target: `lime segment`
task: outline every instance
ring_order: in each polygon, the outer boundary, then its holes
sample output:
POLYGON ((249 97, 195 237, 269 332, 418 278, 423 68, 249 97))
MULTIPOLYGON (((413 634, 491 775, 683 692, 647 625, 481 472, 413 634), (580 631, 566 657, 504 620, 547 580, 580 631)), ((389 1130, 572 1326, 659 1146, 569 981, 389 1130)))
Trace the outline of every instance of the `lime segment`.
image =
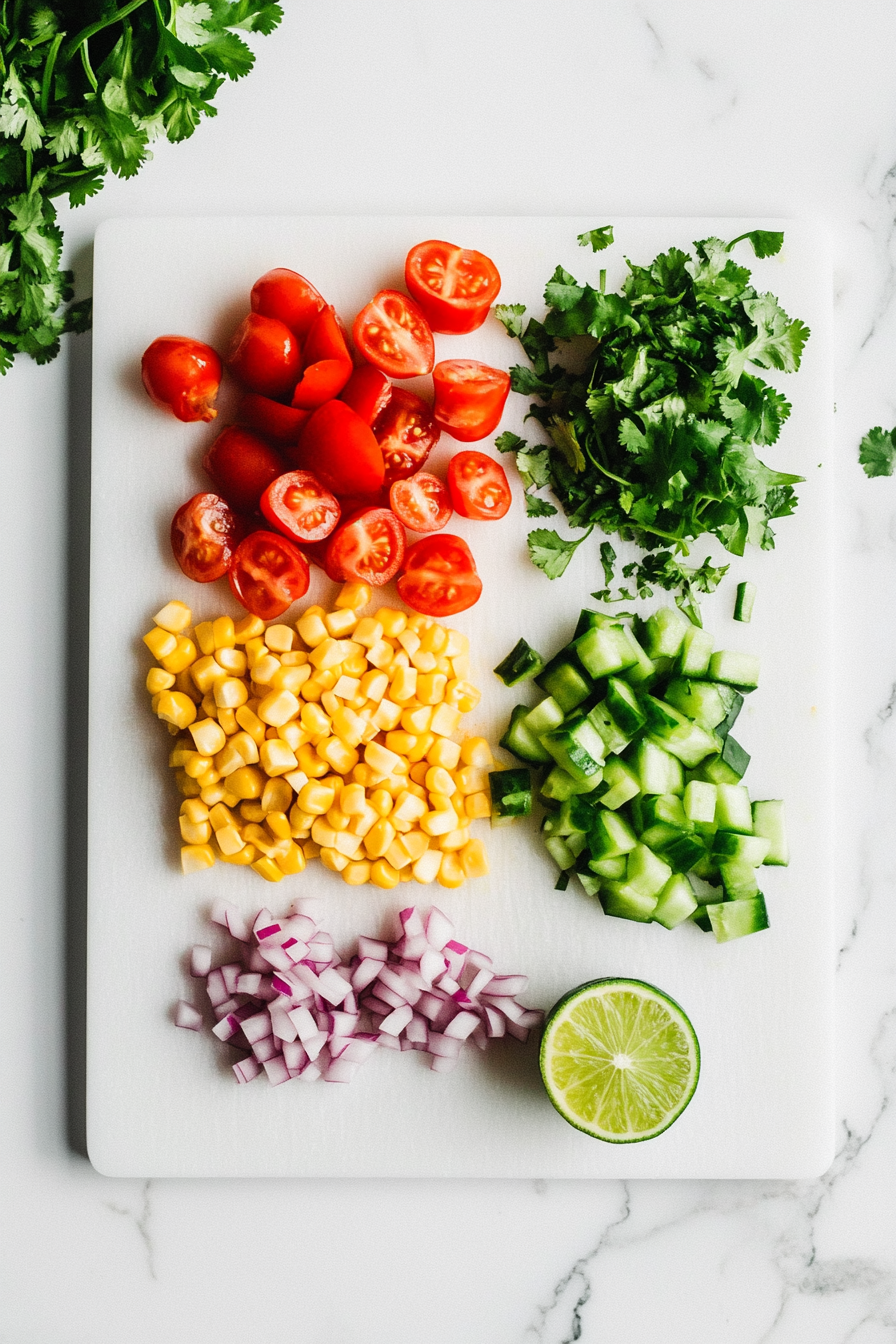
POLYGON ((660 990, 636 979, 606 978, 578 987, 562 998, 548 1015, 541 1046, 540 1063, 543 1080, 551 1102, 568 1122, 593 1137, 616 1143, 641 1141, 656 1136, 674 1122, 688 1104, 696 1088, 700 1067, 699 1045, 693 1027, 681 1007, 660 990))

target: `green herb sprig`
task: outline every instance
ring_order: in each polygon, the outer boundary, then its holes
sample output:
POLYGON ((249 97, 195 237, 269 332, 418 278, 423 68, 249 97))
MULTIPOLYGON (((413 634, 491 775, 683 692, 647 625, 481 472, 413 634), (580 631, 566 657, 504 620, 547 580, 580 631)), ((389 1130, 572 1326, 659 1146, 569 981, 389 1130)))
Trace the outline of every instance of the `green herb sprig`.
MULTIPOLYGON (((611 597, 617 555, 606 542, 600 549, 607 586, 597 596, 613 601, 651 595, 654 585, 675 593, 679 606, 699 624, 698 593, 712 592, 729 567, 683 563, 695 539, 713 534, 731 554, 742 555, 748 543, 773 548, 772 521, 794 512, 799 476, 770 469, 754 450, 775 443, 792 406, 752 369, 796 372, 809 331, 803 322, 789 318, 772 294, 755 290, 749 272, 729 255, 736 243, 749 240, 757 257, 774 256, 783 244, 782 233, 756 229, 728 243, 713 237, 695 243, 693 256, 674 247, 644 267, 631 264, 620 293, 605 293, 605 273, 601 271, 598 288, 582 284, 559 265, 545 288, 545 319, 528 318, 524 305, 499 305, 496 312, 509 334, 519 340, 530 364, 510 369, 513 390, 532 399, 528 415, 542 426, 548 442, 534 445, 509 432, 496 439, 498 450, 516 453, 529 517, 555 515, 555 506, 535 492, 549 486, 573 528, 584 529, 583 536, 566 541, 547 527, 529 533, 529 554, 550 579, 562 575, 575 551, 594 529, 635 543, 646 555, 621 570, 626 583, 611 597), (579 346, 576 361, 564 358, 572 340, 579 346), (581 338, 591 343, 582 369, 581 338)), ((579 244, 601 250, 613 241, 610 225, 580 235, 579 244)))
POLYGON ((271 33, 284 15, 279 4, 263 0, 134 0, 117 5, 109 0, 0 1, 0 372, 6 373, 17 353, 26 353, 42 364, 56 356, 63 332, 85 330, 90 320, 89 299, 72 304, 73 275, 60 267, 63 238, 53 201, 65 195, 75 207, 100 190, 106 172, 130 178, 150 155, 149 144, 162 133, 174 142, 190 137, 202 117, 216 114, 212 101, 225 78, 238 79, 251 71, 255 57, 239 33, 271 33))

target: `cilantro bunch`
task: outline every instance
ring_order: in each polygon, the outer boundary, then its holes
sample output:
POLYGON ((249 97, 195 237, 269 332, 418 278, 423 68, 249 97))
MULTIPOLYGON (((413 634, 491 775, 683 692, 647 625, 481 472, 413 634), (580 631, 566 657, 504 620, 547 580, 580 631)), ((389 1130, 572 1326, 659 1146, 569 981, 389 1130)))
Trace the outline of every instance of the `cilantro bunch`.
POLYGON ((0 372, 7 372, 16 353, 25 352, 42 364, 58 354, 60 334, 89 326, 89 299, 63 308, 72 298, 72 273, 60 268, 62 237, 53 200, 64 195, 76 206, 99 191, 107 171, 126 178, 135 174, 148 155, 150 142, 161 133, 176 142, 191 135, 203 115, 215 115, 212 100, 226 77, 236 79, 250 72, 255 58, 239 32, 271 33, 282 17, 281 5, 265 0, 131 0, 116 7, 114 0, 0 0, 0 372))
MULTIPOLYGON (((728 567, 683 563, 693 542, 708 533, 718 538, 729 552, 741 556, 748 542, 769 550, 775 545, 771 522, 795 511, 794 485, 804 478, 770 469, 754 450, 775 443, 792 407, 755 369, 797 371, 809 330, 800 320, 790 320, 771 293, 757 293, 748 270, 730 256, 735 243, 748 239, 758 257, 773 255, 782 247, 783 234, 757 230, 727 243, 713 237, 694 243, 693 256, 674 247, 645 266, 632 265, 619 293, 605 293, 605 272, 601 271, 598 288, 580 283, 559 265, 546 287, 544 320, 527 319, 524 305, 500 305, 496 312, 510 335, 519 340, 531 364, 510 369, 513 390, 534 399, 528 412, 545 430, 548 443, 531 445, 509 432, 495 442, 500 451, 513 451, 526 489, 527 514, 536 518, 557 514, 555 506, 535 491, 549 486, 574 528, 587 529, 582 537, 568 541, 546 527, 529 533, 530 559, 552 579, 563 574, 575 550, 595 529, 637 544, 644 556, 621 570, 625 583, 612 598, 617 553, 607 541, 600 548, 607 587, 595 596, 608 601, 651 595, 654 585, 675 593, 678 604, 699 624, 698 592, 712 592, 728 567)), ((599 251, 613 243, 611 226, 580 235, 579 242, 599 251)))

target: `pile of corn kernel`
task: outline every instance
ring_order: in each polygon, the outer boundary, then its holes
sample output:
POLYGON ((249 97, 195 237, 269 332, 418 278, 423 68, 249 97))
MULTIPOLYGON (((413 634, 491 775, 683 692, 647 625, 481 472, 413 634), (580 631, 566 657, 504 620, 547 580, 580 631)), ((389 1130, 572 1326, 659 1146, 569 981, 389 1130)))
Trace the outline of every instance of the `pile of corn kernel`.
POLYGON ((211 867, 216 860, 250 867, 270 882, 301 872, 314 857, 353 886, 368 882, 387 890, 409 879, 454 888, 489 871, 484 844, 470 834, 470 823, 491 814, 487 769, 494 763, 486 739, 453 740, 463 715, 479 704, 480 692, 469 682, 468 638, 427 617, 382 607, 369 617, 360 614, 373 595, 367 584, 346 583, 331 611, 310 605, 293 625, 224 616, 192 626, 192 612, 182 601, 171 601, 158 612, 144 642, 158 662, 145 678, 153 710, 176 738, 169 759, 184 800, 180 808, 181 862, 185 873, 211 867))

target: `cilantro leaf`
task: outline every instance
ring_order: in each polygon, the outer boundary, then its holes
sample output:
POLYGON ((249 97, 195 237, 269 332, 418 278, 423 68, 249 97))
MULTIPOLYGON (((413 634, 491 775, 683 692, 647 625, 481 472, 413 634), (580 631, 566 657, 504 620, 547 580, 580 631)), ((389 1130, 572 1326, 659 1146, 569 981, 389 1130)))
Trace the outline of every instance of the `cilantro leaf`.
POLYGON ((576 550, 589 534, 591 530, 578 540, 564 541, 556 532, 546 529, 537 529, 529 533, 527 542, 530 558, 534 564, 546 574, 549 579, 559 578, 565 571, 576 550))
POLYGON ((509 336, 516 338, 521 337, 523 328, 522 320, 526 312, 526 306, 522 304, 499 304, 494 307, 495 315, 505 328, 509 336))
POLYGON ((738 236, 727 245, 729 252, 736 243, 745 240, 749 241, 757 258, 766 258, 779 253, 783 244, 784 236, 783 232, 763 230, 754 230, 738 236))
POLYGON ((556 515, 557 511, 556 507, 540 497, 530 493, 526 492, 524 496, 526 512, 527 516, 534 517, 544 517, 556 515))
POLYGON ((526 441, 511 431, 505 431, 495 439, 495 446, 499 452, 517 452, 525 449, 526 445, 526 441))
POLYGON ((577 236, 577 240, 580 246, 590 246, 594 252, 604 250, 614 243, 613 225, 603 225, 577 236))
POLYGON ((862 439, 859 452, 859 461, 869 478, 892 475, 896 466, 896 429, 885 431, 879 426, 870 430, 862 439))

